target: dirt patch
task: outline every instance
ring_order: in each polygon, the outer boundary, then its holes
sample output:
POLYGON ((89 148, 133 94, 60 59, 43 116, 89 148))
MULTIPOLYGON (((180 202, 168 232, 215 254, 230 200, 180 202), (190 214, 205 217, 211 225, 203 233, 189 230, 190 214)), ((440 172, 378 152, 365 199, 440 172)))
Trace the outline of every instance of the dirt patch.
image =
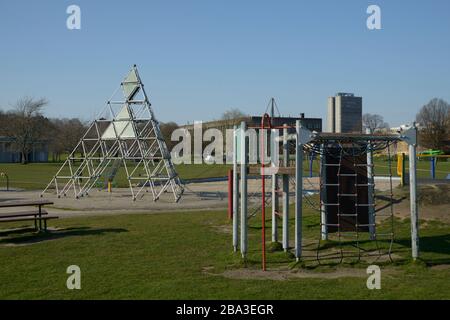
POLYGON ((433 270, 439 271, 443 270, 447 270, 450 269, 450 264, 442 264, 444 265, 439 265, 431 266, 430 269, 433 270))
MULTIPOLYGON (((435 220, 450 224, 450 185, 446 184, 438 185, 431 184, 419 186, 418 192, 419 214, 419 218, 422 220, 435 220)), ((405 188, 399 188, 394 190, 394 215, 402 219, 410 217, 410 199, 409 190, 406 186, 405 188)), ((380 208, 377 212, 381 216, 389 213, 390 211, 388 195, 383 194, 377 195, 377 208, 380 208)))
MULTIPOLYGON (((432 183, 428 184, 418 185, 417 193, 418 201, 420 205, 450 205, 450 184, 433 184, 432 183)), ((401 188, 396 188, 394 191, 395 196, 403 198, 409 202, 410 196, 410 192, 409 187, 403 187, 401 188)))
POLYGON ((230 225, 222 225, 218 226, 212 226, 213 230, 218 233, 222 234, 226 234, 228 235, 232 234, 232 226, 230 225))
MULTIPOLYGON (((440 221, 446 223, 450 223, 450 205, 419 205, 419 218, 422 220, 435 220, 440 221)), ((394 215, 402 219, 406 218, 410 218, 410 209, 409 200, 406 200, 394 205, 394 215)), ((384 210, 380 211, 383 212, 384 210)))
POLYGON ((300 270, 296 271, 286 270, 270 270, 264 271, 260 270, 238 269, 236 270, 229 270, 224 272, 223 276, 227 278, 234 279, 268 280, 286 280, 296 278, 308 278, 331 279, 335 279, 347 277, 366 277, 364 270, 352 269, 341 269, 329 272, 315 272, 300 270))
MULTIPOLYGON (((335 279, 352 277, 353 278, 367 278, 366 270, 357 268, 339 268, 323 272, 311 271, 299 269, 295 270, 287 269, 276 269, 264 271, 253 269, 242 269, 228 270, 220 274, 210 273, 211 269, 205 270, 204 268, 203 272, 209 275, 222 276, 229 279, 250 280, 268 280, 283 281, 291 279, 313 278, 322 279, 335 279)), ((382 270, 384 275, 387 271, 390 275, 396 272, 393 270, 389 269, 387 270, 382 270)))
POLYGON ((214 270, 214 266, 206 266, 202 268, 202 272, 207 273, 212 272, 210 271, 214 270))
POLYGON ((450 184, 431 184, 429 185, 420 186, 418 192, 418 200, 421 205, 450 205, 450 184))

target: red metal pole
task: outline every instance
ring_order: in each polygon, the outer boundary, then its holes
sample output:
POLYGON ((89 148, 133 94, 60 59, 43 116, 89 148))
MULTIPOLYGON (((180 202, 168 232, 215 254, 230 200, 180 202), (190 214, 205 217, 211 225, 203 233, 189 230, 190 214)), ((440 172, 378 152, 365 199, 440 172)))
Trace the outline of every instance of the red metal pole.
POLYGON ((233 219, 233 170, 228 170, 228 218, 229 220, 233 219))

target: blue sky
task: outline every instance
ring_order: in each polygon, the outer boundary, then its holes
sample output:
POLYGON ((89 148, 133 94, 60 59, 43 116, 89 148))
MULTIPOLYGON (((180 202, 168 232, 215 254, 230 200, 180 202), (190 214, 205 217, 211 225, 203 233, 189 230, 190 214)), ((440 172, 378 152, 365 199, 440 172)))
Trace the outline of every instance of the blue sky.
POLYGON ((97 1, 72 0, 12 1, 0 0, 0 107, 5 110, 23 95, 45 97, 51 102, 44 112, 51 117, 80 117, 85 120, 93 119, 135 62, 138 66, 158 119, 181 123, 218 118, 225 109, 238 108, 249 114, 262 114, 271 96, 275 97, 283 115, 297 115, 303 111, 308 116, 325 118, 327 97, 341 91, 363 95, 364 112, 381 114, 393 126, 412 121, 420 107, 434 97, 450 100, 450 0, 416 1, 347 0, 343 1, 186 0, 182 1, 97 1), (366 28, 367 8, 371 4, 380 5, 382 14, 382 30, 371 31, 366 28), (71 3, 81 6, 81 30, 67 30, 66 25, 66 9, 71 3))

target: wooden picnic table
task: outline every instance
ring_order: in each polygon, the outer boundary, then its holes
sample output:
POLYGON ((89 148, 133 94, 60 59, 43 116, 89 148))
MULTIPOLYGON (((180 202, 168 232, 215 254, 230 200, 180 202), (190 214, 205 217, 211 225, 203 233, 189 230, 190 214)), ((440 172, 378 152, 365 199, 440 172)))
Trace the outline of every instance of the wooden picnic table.
POLYGON ((4 212, 0 213, 0 222, 9 222, 26 221, 30 221, 34 220, 35 224, 35 228, 39 231, 43 230, 42 226, 42 222, 44 222, 44 230, 48 229, 47 228, 47 220, 53 219, 57 219, 59 217, 53 216, 51 217, 47 216, 48 214, 42 207, 46 205, 52 205, 54 202, 47 200, 32 200, 28 201, 24 200, 20 200, 16 201, 6 201, 0 202, 0 208, 27 207, 38 207, 37 210, 32 210, 20 212, 4 212))

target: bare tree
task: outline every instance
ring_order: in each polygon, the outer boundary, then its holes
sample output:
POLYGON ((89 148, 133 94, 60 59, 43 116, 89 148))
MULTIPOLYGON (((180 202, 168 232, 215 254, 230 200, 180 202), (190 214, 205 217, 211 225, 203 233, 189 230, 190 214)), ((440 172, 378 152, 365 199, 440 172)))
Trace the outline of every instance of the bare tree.
POLYGON ((450 130, 450 104, 441 99, 435 98, 430 101, 430 102, 423 106, 416 116, 416 120, 420 127, 420 134, 419 132, 420 143, 425 147, 435 149, 442 149, 447 147, 450 130))
POLYGON ((374 132, 381 129, 388 129, 390 125, 386 122, 384 122, 384 118, 380 115, 376 114, 371 114, 367 113, 362 116, 363 129, 365 129, 369 128, 372 132, 374 132))
POLYGON ((53 135, 52 135, 50 148, 53 155, 53 161, 59 161, 62 153, 71 153, 78 143, 80 139, 87 130, 86 124, 76 118, 72 119, 51 119, 52 127, 53 135))
POLYGON ((5 129, 7 135, 13 139, 13 146, 21 155, 21 162, 24 164, 28 162, 28 155, 33 149, 34 145, 44 138, 46 129, 48 128, 48 120, 42 116, 42 109, 48 104, 47 100, 43 98, 36 100, 30 97, 25 97, 18 100, 14 106, 13 110, 10 114, 10 118, 5 129))
POLYGON ((231 108, 223 113, 221 117, 221 120, 233 120, 239 118, 245 117, 247 115, 240 110, 236 108, 231 108))
POLYGON ((169 150, 170 151, 175 146, 176 142, 172 141, 171 142, 171 138, 172 132, 178 128, 179 128, 178 124, 174 122, 168 122, 166 123, 160 123, 160 127, 161 133, 164 139, 169 150))
POLYGON ((7 128, 8 120, 10 116, 10 115, 6 113, 1 110, 0 111, 0 136, 8 134, 7 133, 7 128))

